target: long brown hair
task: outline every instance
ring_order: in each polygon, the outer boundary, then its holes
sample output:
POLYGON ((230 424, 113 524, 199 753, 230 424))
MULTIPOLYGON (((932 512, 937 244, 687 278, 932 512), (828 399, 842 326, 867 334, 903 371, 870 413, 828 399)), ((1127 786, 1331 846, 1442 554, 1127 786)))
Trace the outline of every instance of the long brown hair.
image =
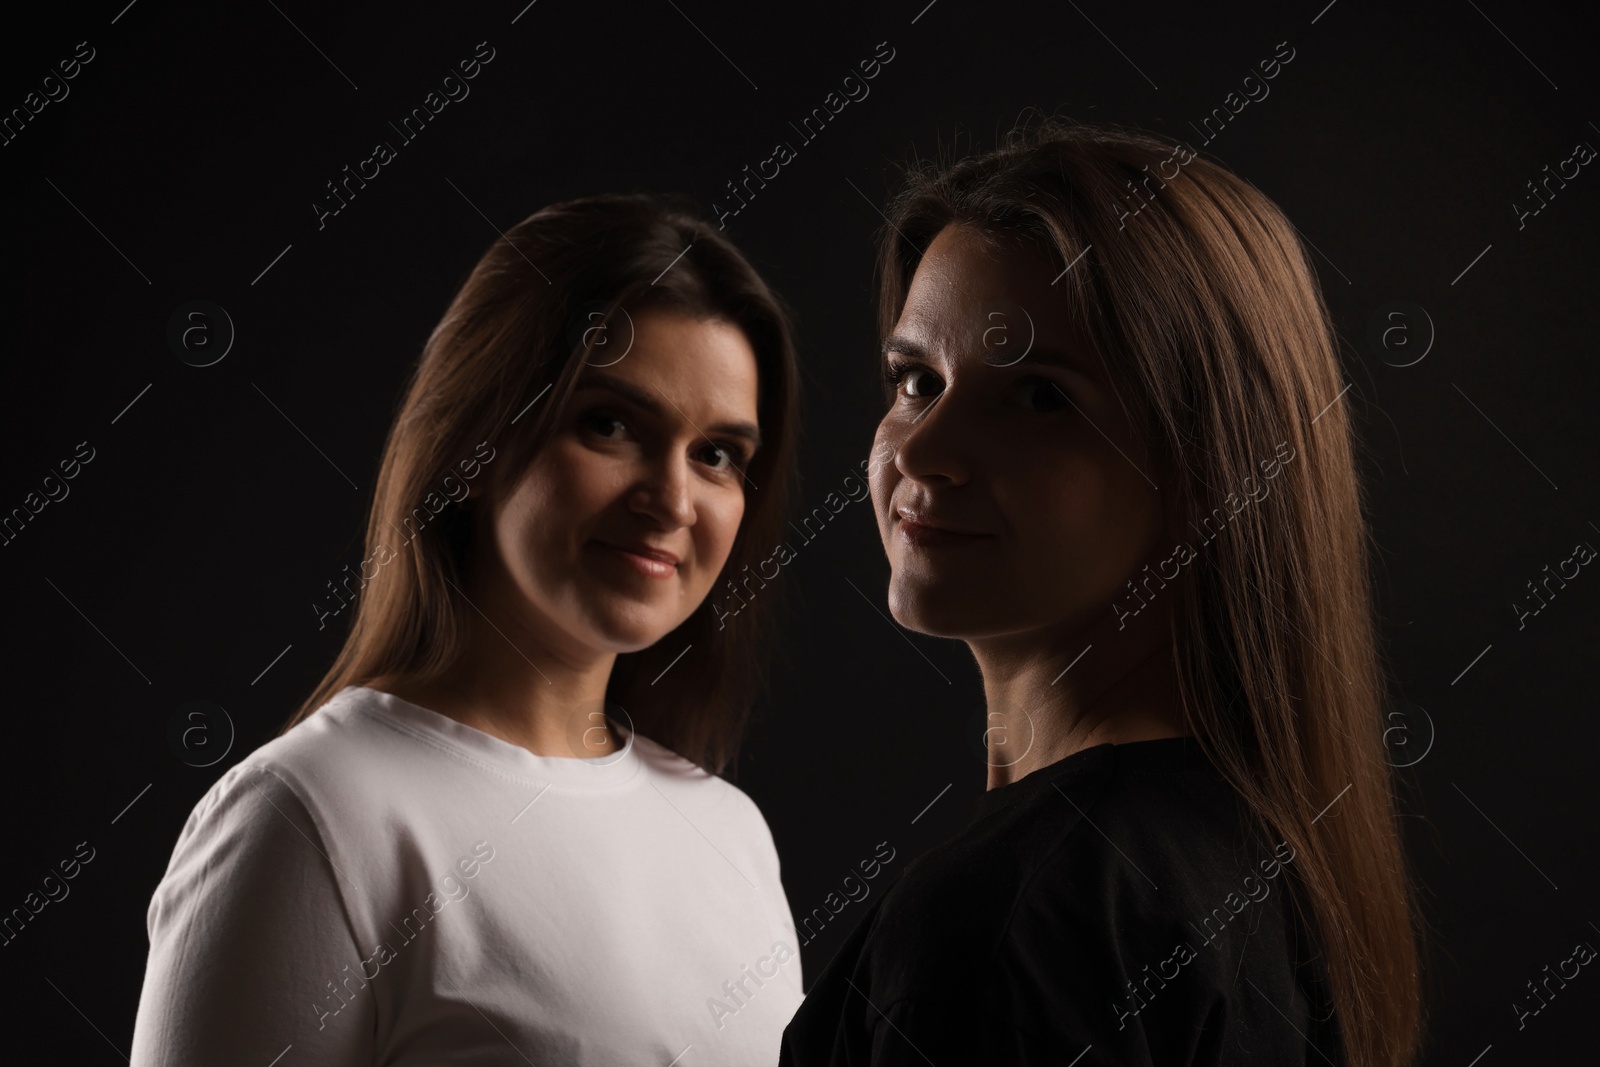
POLYGON ((1229 490, 1244 493, 1262 458, 1290 456, 1280 489, 1228 518, 1228 532, 1202 553, 1193 578, 1179 584, 1171 636, 1186 721, 1211 761, 1242 797, 1260 827, 1294 848, 1294 904, 1322 954, 1343 1044, 1351 1067, 1400 1067, 1415 1061, 1422 1037, 1418 910, 1382 736, 1381 705, 1385 686, 1368 581, 1368 530, 1343 377, 1326 307, 1298 233, 1268 197, 1227 169, 1166 138, 1116 127, 1049 119, 1017 127, 992 151, 956 159, 913 162, 879 232, 880 334, 887 338, 897 321, 916 266, 938 232, 951 222, 1028 237, 1056 256, 1061 298, 1104 359, 1124 410, 1177 478, 1163 491, 1169 515, 1204 523, 1229 490))
MULTIPOLYGON (((474 543, 472 525, 487 501, 508 490, 556 430, 585 362, 608 364, 629 341, 631 314, 656 306, 730 323, 742 329, 757 358, 761 445, 745 472, 746 511, 717 586, 766 557, 782 537, 796 471, 798 379, 790 311, 736 248, 679 196, 638 193, 587 197, 544 207, 494 241, 465 279, 426 342, 389 431, 367 521, 365 541, 367 560, 377 564, 398 540, 410 538, 362 584, 348 635, 330 670, 279 732, 287 732, 344 687, 376 681, 426 681, 448 668, 464 650, 472 608, 462 593, 474 543), (443 501, 440 485, 475 469, 457 465, 486 457, 486 493, 453 506, 443 501)), ((647 649, 617 656, 605 699, 622 707, 638 731, 718 774, 728 768, 741 742, 784 605, 782 582, 739 611, 736 624, 714 618, 711 596, 677 629, 647 649)))

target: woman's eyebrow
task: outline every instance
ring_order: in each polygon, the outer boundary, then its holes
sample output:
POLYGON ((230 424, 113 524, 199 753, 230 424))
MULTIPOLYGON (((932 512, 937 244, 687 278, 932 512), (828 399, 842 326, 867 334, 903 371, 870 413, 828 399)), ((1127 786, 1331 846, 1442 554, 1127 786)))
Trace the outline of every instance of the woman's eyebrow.
MULTIPOLYGON (((576 384, 576 389, 600 388, 615 393, 658 419, 666 419, 666 408, 654 395, 633 383, 613 375, 597 371, 589 371, 582 376, 576 384)), ((704 428, 702 433, 714 433, 742 437, 749 441, 753 450, 761 445, 761 435, 758 427, 751 423, 739 421, 720 423, 704 428)))
MULTIPOLYGON (((1008 362, 1001 365, 1007 366, 1023 364, 1042 364, 1059 367, 1079 374, 1093 380, 1099 379, 1097 369, 1078 352, 1049 348, 1032 348, 1013 363, 1008 362)), ((896 353, 925 362, 935 362, 928 349, 918 341, 904 335, 894 334, 884 340, 881 347, 881 355, 886 358, 890 353, 896 353)))
POLYGON ((1098 378, 1096 368, 1079 353, 1055 349, 1042 349, 1037 348, 1030 350, 1020 362, 1046 364, 1073 371, 1090 378, 1098 378))
POLYGON ((898 334, 893 334, 883 340, 881 347, 881 355, 887 357, 891 352, 895 352, 928 362, 932 362, 932 358, 926 348, 918 342, 904 335, 898 334))

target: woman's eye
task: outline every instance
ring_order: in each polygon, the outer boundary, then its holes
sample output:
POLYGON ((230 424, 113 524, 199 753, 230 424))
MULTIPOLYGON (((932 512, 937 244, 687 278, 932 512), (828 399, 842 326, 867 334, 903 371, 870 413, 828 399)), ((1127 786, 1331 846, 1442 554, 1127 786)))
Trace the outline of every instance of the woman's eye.
POLYGON ((615 427, 625 428, 625 424, 618 418, 606 412, 591 412, 582 417, 580 424, 596 432, 598 436, 611 440, 617 440, 610 431, 615 427))
POLYGON ((702 450, 701 455, 709 458, 709 465, 718 470, 733 470, 741 465, 737 462, 741 457, 737 450, 717 444, 709 444, 702 450), (719 459, 727 462, 720 462, 719 459))
POLYGON ((939 391, 936 378, 929 372, 919 368, 911 368, 905 377, 908 395, 923 397, 933 396, 939 391))
POLYGON ((912 398, 927 398, 936 394, 939 390, 937 377, 924 368, 896 360, 891 360, 885 368, 885 380, 899 390, 903 384, 905 395, 912 398))
POLYGON ((1022 396, 1024 405, 1034 412, 1046 412, 1058 410, 1067 405, 1069 399, 1056 382, 1044 378, 1029 378, 1019 383, 1016 390, 1018 394, 1022 396))

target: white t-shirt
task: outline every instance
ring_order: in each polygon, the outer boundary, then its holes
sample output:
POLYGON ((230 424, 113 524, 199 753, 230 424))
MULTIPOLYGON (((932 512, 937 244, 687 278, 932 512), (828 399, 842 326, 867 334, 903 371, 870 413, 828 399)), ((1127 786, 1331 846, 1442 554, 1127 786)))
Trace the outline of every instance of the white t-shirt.
POLYGON ((373 688, 350 686, 308 718, 228 770, 197 802, 147 911, 150 948, 134 1034, 132 1067, 426 1065, 755 1065, 776 1063, 783 1029, 803 998, 798 945, 769 828, 747 794, 647 738, 617 726, 628 742, 619 754, 592 759, 548 758, 373 688))

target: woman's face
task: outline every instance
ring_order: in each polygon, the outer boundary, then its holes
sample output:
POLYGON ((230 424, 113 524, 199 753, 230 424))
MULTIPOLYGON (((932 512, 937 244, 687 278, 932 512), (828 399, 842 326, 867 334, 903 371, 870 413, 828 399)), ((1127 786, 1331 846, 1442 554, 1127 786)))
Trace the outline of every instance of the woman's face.
POLYGON ((704 600, 727 559, 744 515, 747 466, 757 443, 758 372, 755 356, 743 332, 733 324, 652 308, 633 316, 634 340, 623 359, 585 366, 559 429, 493 511, 490 527, 501 573, 496 584, 515 591, 521 601, 512 607, 555 654, 581 659, 596 651, 623 653, 648 647, 682 623, 704 600), (666 558, 647 558, 652 548, 666 558))
POLYGON ((880 534, 892 568, 888 606, 899 623, 921 632, 964 639, 1032 634, 1047 640, 1077 631, 1103 613, 1162 538, 1163 513, 1152 469, 1137 435, 1124 418, 1096 357, 1068 317, 1050 257, 1011 236, 997 252, 974 227, 953 223, 936 236, 918 267, 884 356, 886 373, 904 373, 876 435, 870 478, 880 534), (958 532, 939 534, 910 518, 958 532))

